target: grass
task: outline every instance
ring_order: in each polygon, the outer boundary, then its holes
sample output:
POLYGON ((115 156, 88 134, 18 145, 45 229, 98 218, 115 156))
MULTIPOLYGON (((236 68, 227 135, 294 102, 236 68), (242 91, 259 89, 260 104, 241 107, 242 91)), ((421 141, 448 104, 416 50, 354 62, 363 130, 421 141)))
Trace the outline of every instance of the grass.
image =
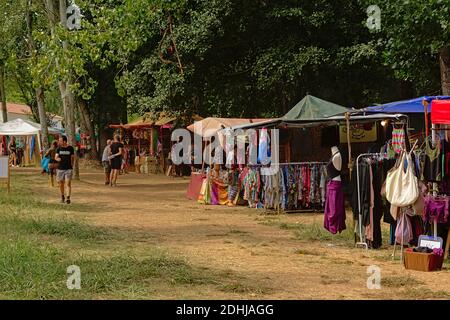
POLYGON ((331 241, 334 243, 351 246, 354 246, 354 233, 349 228, 341 233, 334 235, 324 229, 323 225, 316 223, 305 224, 299 223, 288 223, 276 221, 266 221, 262 223, 266 225, 277 226, 282 229, 286 230, 290 230, 294 232, 296 238, 300 240, 307 241, 329 242, 331 241))
POLYGON ((139 286, 141 292, 147 292, 146 297, 151 298, 151 290, 157 282, 163 282, 165 286, 214 284, 216 280, 213 274, 205 272, 205 270, 193 267, 184 260, 171 257, 167 254, 156 251, 141 259, 122 253, 112 257, 100 257, 92 258, 80 256, 75 259, 71 258, 63 251, 51 246, 16 238, 15 242, 0 240, 0 276, 2 280, 0 284, 0 292, 9 298, 30 299, 92 298, 113 295, 118 292, 122 292, 126 298, 128 286, 139 286), (79 266, 81 271, 81 290, 68 290, 66 283, 68 277, 67 268, 72 265, 79 266))
MULTIPOLYGON (((143 299, 177 298, 177 292, 187 293, 189 298, 201 296, 212 286, 215 290, 230 293, 247 293, 262 292, 257 287, 249 286, 245 278, 238 278, 236 274, 197 266, 182 258, 176 257, 147 243, 144 250, 135 249, 135 240, 143 238, 137 230, 99 227, 91 225, 79 217, 78 213, 93 209, 88 206, 63 206, 42 201, 30 191, 30 186, 37 183, 29 180, 30 177, 15 175, 15 188, 11 194, 0 193, 0 298, 9 299, 143 299), (66 269, 72 265, 79 266, 81 273, 81 290, 68 290, 66 282, 69 276, 66 269)), ((231 230, 231 234, 245 234, 237 230, 231 230)), ((94 210, 103 209, 98 207, 94 210)))

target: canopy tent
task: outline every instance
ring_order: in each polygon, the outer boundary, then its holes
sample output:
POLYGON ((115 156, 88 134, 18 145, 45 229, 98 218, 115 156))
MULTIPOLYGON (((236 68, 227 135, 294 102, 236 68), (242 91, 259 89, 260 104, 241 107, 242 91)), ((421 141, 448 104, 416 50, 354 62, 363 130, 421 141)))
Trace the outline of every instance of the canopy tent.
MULTIPOLYGON (((0 135, 7 136, 27 136, 28 141, 27 146, 29 152, 25 152, 25 163, 32 163, 32 157, 36 165, 38 165, 40 161, 41 141, 40 137, 41 133, 41 125, 37 123, 19 118, 14 120, 6 122, 7 123, 0 124, 0 135), (37 157, 33 157, 34 154, 37 157)), ((50 127, 48 129, 49 134, 56 135, 60 135, 62 132, 58 129, 50 127)))
MULTIPOLYGON (((242 129, 253 129, 265 127, 295 128, 303 128, 321 125, 326 126, 333 126, 346 122, 347 118, 343 114, 325 118, 319 118, 312 120, 285 120, 282 118, 265 121, 257 123, 240 125, 229 127, 233 130, 242 129)), ((354 111, 350 113, 349 121, 356 123, 364 123, 390 119, 391 120, 398 121, 405 120, 406 116, 402 114, 384 114, 382 113, 366 115, 354 111)))
MULTIPOLYGON (((116 124, 110 125, 110 128, 131 130, 136 129, 142 129, 151 128, 155 126, 164 126, 177 120, 178 118, 177 116, 169 115, 162 112, 156 120, 154 115, 150 113, 146 113, 146 114, 127 124, 116 124)), ((196 114, 191 118, 195 121, 198 121, 204 119, 196 114)))
POLYGON ((431 120, 433 124, 450 124, 450 100, 434 100, 432 101, 431 112, 431 120))
POLYGON ((347 108, 331 102, 326 101, 316 97, 310 95, 306 95, 303 99, 294 106, 289 112, 284 115, 281 119, 285 120, 294 121, 300 120, 301 121, 306 121, 326 118, 351 111, 351 109, 347 108))
MULTIPOLYGON (((7 123, 0 124, 0 135, 17 136, 23 136, 40 134, 41 129, 41 125, 28 120, 24 120, 19 118, 14 120, 6 122, 7 123)), ((61 134, 60 130, 50 127, 49 126, 48 130, 50 134, 61 134)))
POLYGON ((187 129, 196 134, 206 138, 212 137, 222 129, 240 125, 246 125, 258 123, 267 121, 273 119, 252 119, 230 118, 219 118, 209 117, 188 126, 187 129))
POLYGON ((372 113, 422 113, 423 115, 424 111, 423 100, 428 101, 428 112, 431 112, 431 102, 434 100, 445 100, 450 99, 450 96, 424 96, 417 98, 388 103, 380 105, 374 105, 360 110, 362 111, 372 113))

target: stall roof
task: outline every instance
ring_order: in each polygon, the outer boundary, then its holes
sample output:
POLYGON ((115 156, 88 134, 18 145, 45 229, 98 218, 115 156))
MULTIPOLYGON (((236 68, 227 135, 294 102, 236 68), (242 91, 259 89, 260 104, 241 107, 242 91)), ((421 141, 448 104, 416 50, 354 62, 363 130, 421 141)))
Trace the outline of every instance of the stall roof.
MULTIPOLYGON (((0 124, 0 135, 21 136, 32 135, 39 134, 41 129, 41 125, 37 123, 19 118, 17 119, 0 124)), ((49 133, 54 134, 61 134, 61 130, 50 127, 48 129, 49 133)))
MULTIPOLYGON (((157 120, 153 120, 154 116, 150 113, 147 113, 135 120, 127 124, 114 124, 109 127, 115 129, 119 128, 131 130, 134 129, 141 129, 150 128, 154 126, 162 126, 170 123, 178 119, 176 116, 173 116, 163 113, 162 112, 157 120)), ((203 118, 195 114, 192 118, 196 121, 202 120, 203 118)))
POLYGON ((219 118, 209 117, 188 126, 187 129, 203 137, 210 137, 215 135, 219 130, 230 127, 242 125, 249 125, 253 124, 267 121, 273 119, 255 119, 233 118, 219 118))
POLYGON ((429 103, 428 108, 428 112, 431 112, 431 100, 439 100, 450 99, 450 96, 424 96, 416 98, 413 99, 405 100, 378 105, 371 106, 361 110, 366 112, 375 113, 424 113, 424 108, 422 102, 424 99, 429 103))
MULTIPOLYGON (((288 120, 281 118, 250 124, 245 124, 228 127, 233 130, 242 129, 253 129, 266 127, 271 128, 269 127, 297 128, 319 126, 317 125, 330 126, 337 125, 341 123, 346 121, 345 115, 335 115, 335 116, 318 119, 310 120, 288 120)), ((408 116, 401 114, 386 114, 382 113, 374 114, 364 114, 360 112, 353 111, 350 116, 350 122, 355 122, 359 123, 379 121, 388 119, 401 121, 406 119, 408 116)))
POLYGON ((299 102, 287 113, 281 118, 284 120, 310 120, 321 119, 351 111, 352 110, 337 104, 320 99, 311 95, 307 95, 299 102))

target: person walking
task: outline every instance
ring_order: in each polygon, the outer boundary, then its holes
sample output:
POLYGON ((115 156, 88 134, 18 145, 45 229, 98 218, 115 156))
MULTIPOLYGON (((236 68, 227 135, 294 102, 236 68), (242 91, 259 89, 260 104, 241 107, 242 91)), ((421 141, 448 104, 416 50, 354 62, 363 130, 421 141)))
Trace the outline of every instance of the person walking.
POLYGON ((111 161, 111 168, 110 183, 111 187, 116 187, 117 185, 117 178, 122 166, 122 157, 124 145, 120 142, 120 138, 119 135, 115 135, 114 140, 110 147, 110 154, 109 158, 111 161))
POLYGON ((59 146, 56 150, 55 159, 58 163, 57 176, 57 181, 59 185, 61 194, 61 203, 71 204, 71 188, 72 172, 75 156, 74 148, 67 143, 67 138, 68 137, 64 136, 59 139, 59 146), (64 192, 67 191, 67 194, 64 192))
POLYGON ((53 188, 54 185, 54 177, 56 173, 56 170, 58 166, 58 162, 55 160, 56 156, 56 151, 58 148, 58 141, 54 140, 52 143, 50 148, 45 152, 44 157, 44 158, 48 158, 49 162, 48 163, 48 172, 50 179, 50 183, 53 188))
POLYGON ((108 139, 105 146, 102 157, 102 165, 104 169, 105 177, 105 185, 109 185, 110 184, 111 164, 109 159, 111 143, 112 143, 111 139, 108 139))

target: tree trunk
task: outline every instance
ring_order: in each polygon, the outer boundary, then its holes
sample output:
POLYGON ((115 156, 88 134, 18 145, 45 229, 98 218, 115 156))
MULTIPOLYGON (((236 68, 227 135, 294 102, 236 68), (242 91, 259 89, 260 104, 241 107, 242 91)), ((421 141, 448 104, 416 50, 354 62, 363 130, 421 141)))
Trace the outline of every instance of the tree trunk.
MULTIPOLYGON (((45 108, 44 90, 41 86, 35 89, 36 103, 37 103, 39 120, 41 126, 42 146, 44 150, 48 149, 49 147, 48 131, 47 118, 45 108)), ((36 47, 34 39, 32 33, 33 28, 32 21, 32 15, 31 10, 32 0, 28 0, 28 3, 26 15, 27 30, 28 38, 28 46, 33 58, 34 63, 37 63, 36 54, 36 47)))
POLYGON ((441 83, 442 87, 442 94, 447 96, 450 95, 450 47, 446 48, 444 48, 440 50, 439 58, 440 62, 441 83))
MULTIPOLYGON (((59 83, 60 92, 61 96, 63 102, 66 134, 68 138, 68 143, 74 147, 76 147, 75 128, 75 98, 71 90, 71 86, 73 82, 70 76, 68 81, 61 80, 59 83)), ((63 28, 67 30, 67 15, 66 17, 67 4, 66 0, 59 0, 60 23, 63 28)), ((77 155, 75 152, 75 161, 73 170, 74 178, 75 180, 79 180, 79 164, 77 155)), ((53 12, 53 5, 52 0, 47 0, 48 11, 53 12)), ((51 16, 51 12, 49 15, 53 31, 55 26, 55 20, 51 16)), ((68 45, 67 41, 63 41, 63 50, 66 51, 68 50, 68 45)))
POLYGON ((41 127, 41 132, 44 151, 45 150, 49 148, 48 129, 47 118, 45 110, 44 97, 44 91, 41 87, 36 89, 36 97, 39 113, 39 120, 41 127))
POLYGON ((5 72, 5 67, 3 61, 0 66, 0 91, 2 119, 3 123, 8 121, 7 116, 6 93, 5 92, 5 78, 4 80, 5 72))
POLYGON ((94 160, 98 160, 98 152, 96 142, 95 134, 95 130, 93 124, 93 123, 90 118, 90 115, 89 110, 86 104, 86 100, 80 99, 78 104, 80 113, 81 122, 84 122, 84 125, 86 128, 90 138, 90 143, 91 147, 90 152, 90 158, 94 160))

